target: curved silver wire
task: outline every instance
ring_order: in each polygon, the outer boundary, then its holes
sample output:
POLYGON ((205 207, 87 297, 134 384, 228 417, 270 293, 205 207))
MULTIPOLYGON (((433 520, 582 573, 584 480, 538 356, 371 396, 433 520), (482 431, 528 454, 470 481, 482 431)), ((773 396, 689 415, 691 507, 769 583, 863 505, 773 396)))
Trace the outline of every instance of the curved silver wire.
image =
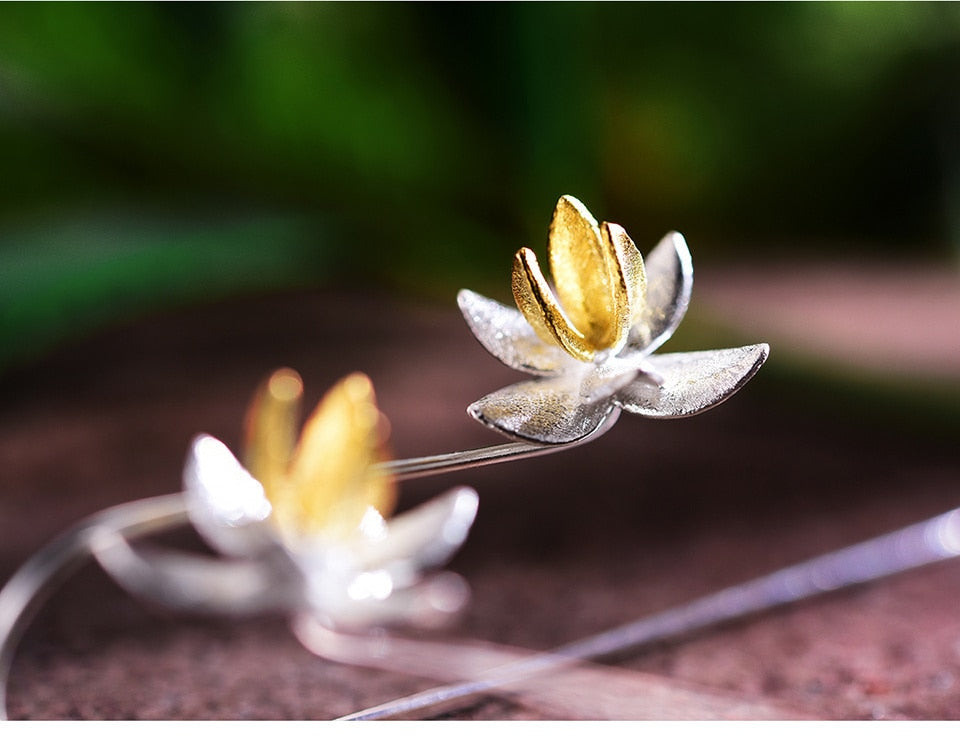
POLYGON ((183 496, 177 493, 130 502, 112 507, 96 513, 79 522, 35 553, 13 576, 0 591, 0 718, 6 719, 6 690, 16 646, 32 618, 55 587, 92 554, 98 536, 108 531, 132 539, 182 525, 188 520, 183 496))
POLYGON ((642 618, 535 656, 488 671, 475 679, 434 688, 344 716, 339 720, 371 720, 410 716, 425 710, 436 716, 438 706, 462 704, 465 699, 505 687, 534 674, 541 674, 582 661, 619 654, 654 643, 681 636, 824 593, 872 581, 939 561, 960 556, 960 512, 959 508, 924 521, 721 590, 651 616, 642 618))

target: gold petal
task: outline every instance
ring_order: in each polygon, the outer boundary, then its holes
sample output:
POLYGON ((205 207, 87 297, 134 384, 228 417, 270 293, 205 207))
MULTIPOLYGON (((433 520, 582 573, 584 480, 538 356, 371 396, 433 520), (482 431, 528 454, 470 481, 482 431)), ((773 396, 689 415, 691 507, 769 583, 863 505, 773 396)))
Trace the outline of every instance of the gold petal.
POLYGON ((605 349, 615 343, 617 299, 615 287, 611 280, 611 267, 615 256, 603 239, 597 222, 582 203, 571 195, 564 195, 557 203, 549 230, 548 247, 549 264, 559 301, 572 323, 595 350, 605 349))
POLYGON ((523 248, 515 255, 512 277, 513 293, 517 306, 539 337, 549 344, 557 344, 577 360, 592 361, 596 351, 581 332, 574 326, 564 313, 542 274, 535 254, 529 248, 523 248))
POLYGON ((384 517, 392 512, 395 502, 395 485, 391 476, 378 472, 373 466, 387 458, 385 443, 388 430, 384 419, 377 408, 372 383, 366 375, 355 373, 344 378, 328 391, 306 423, 292 462, 285 497, 273 506, 282 531, 296 537, 320 533, 330 537, 341 538, 354 534, 371 505, 384 517))
POLYGON ((621 226, 605 222, 601 227, 601 233, 605 244, 614 257, 611 261, 611 274, 614 309, 614 322, 610 347, 619 350, 625 343, 633 324, 642 314, 646 300, 647 281, 643 258, 633 241, 621 226))
POLYGON ((302 380, 297 372, 287 367, 273 372, 259 387, 247 412, 245 423, 245 451, 244 464, 247 469, 263 486, 268 499, 272 503, 285 481, 295 446, 303 388, 302 380))

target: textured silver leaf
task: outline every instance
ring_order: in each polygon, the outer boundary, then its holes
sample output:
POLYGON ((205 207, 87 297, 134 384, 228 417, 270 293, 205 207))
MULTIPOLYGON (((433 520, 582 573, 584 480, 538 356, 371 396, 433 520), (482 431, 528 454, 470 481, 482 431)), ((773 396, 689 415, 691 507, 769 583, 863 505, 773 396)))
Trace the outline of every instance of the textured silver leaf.
POLYGON ((544 444, 563 444, 580 440, 594 433, 605 424, 612 424, 619 414, 619 409, 612 401, 609 394, 601 394, 595 398, 585 397, 582 391, 582 373, 553 378, 537 379, 514 384, 486 396, 469 406, 468 413, 482 423, 513 438, 544 444))
POLYGON ((693 279, 692 258, 683 235, 670 231, 646 257, 644 262, 647 278, 647 294, 644 309, 631 330, 623 357, 630 351, 638 350, 647 353, 653 352, 670 338, 685 315, 691 298, 693 279))
POLYGON ((736 348, 685 353, 676 353, 648 356, 652 369, 662 378, 662 385, 656 386, 645 380, 635 380, 615 393, 615 402, 625 410, 653 418, 683 417, 703 412, 730 397, 754 375, 769 355, 769 346, 764 343, 736 348))
POLYGON ((472 332, 479 341, 492 355, 511 368, 535 375, 550 376, 560 374, 567 365, 577 362, 565 353, 560 347, 544 343, 518 310, 464 288, 458 294, 458 304, 472 332))

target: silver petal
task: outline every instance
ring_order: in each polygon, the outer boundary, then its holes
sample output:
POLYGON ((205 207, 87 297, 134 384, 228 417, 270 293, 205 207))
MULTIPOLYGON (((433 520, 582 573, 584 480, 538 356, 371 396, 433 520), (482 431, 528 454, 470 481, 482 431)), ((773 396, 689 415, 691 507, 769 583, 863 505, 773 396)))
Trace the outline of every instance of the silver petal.
POLYGON ((518 310, 464 288, 458 294, 457 301, 469 327, 477 339, 492 355, 511 368, 535 375, 550 376, 559 374, 565 366, 575 361, 560 348, 543 342, 518 310))
POLYGON ((131 594, 172 607, 199 613, 251 614, 273 611, 295 610, 303 607, 302 580, 293 564, 281 555, 254 560, 237 560, 215 559, 193 554, 157 551, 139 551, 130 546, 122 535, 105 533, 96 538, 92 547, 96 559, 110 576, 131 594))
POLYGON ((683 417, 703 412, 727 399, 743 386, 758 370, 769 354, 769 346, 765 343, 736 348, 649 356, 650 367, 662 378, 662 385, 656 386, 640 378, 617 391, 613 400, 625 410, 652 418, 683 417))
POLYGON ((584 397, 581 391, 582 381, 578 374, 528 381, 512 385, 485 396, 468 407, 468 413, 482 423, 513 438, 543 444, 564 444, 592 437, 612 426, 619 414, 619 409, 608 395, 592 399, 584 397))
POLYGON ((478 506, 478 494, 469 487, 459 487, 387 521, 382 535, 360 539, 351 549, 357 568, 365 570, 386 569, 398 585, 402 585, 419 574, 421 570, 443 564, 456 552, 463 543, 475 518, 478 506))
POLYGON ((272 509, 262 487, 250 474, 223 443, 208 435, 199 435, 192 442, 183 473, 183 487, 190 519, 203 538, 217 550, 228 555, 249 556, 277 545, 267 519, 272 509))
POLYGON ((628 350, 640 350, 650 354, 670 338, 686 313, 691 297, 693 281, 693 271, 692 258, 684 238, 680 233, 670 231, 646 257, 644 261, 647 277, 647 294, 645 306, 639 318, 631 330, 628 340, 628 350))

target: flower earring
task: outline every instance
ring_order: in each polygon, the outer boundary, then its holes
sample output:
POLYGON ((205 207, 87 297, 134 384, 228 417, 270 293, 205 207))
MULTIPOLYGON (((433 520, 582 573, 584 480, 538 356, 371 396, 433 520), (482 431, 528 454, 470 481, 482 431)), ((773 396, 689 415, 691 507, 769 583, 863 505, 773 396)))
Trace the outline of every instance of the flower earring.
POLYGON ((125 588, 170 606, 172 590, 178 607, 230 613, 266 608, 310 613, 327 626, 339 630, 354 630, 388 624, 436 625, 458 612, 466 600, 467 584, 453 573, 425 576, 424 571, 443 565, 464 542, 477 510, 477 494, 463 486, 390 520, 396 497, 396 482, 380 465, 387 457, 387 424, 377 408, 370 379, 356 372, 332 387, 306 422, 298 443, 296 432, 303 386, 299 375, 288 368, 274 372, 260 387, 247 413, 245 468, 221 441, 203 434, 192 442, 184 473, 184 495, 189 519, 204 539, 227 559, 190 558, 132 552, 128 545, 107 543, 94 550, 98 561, 125 588), (216 581, 243 573, 254 584, 232 585, 225 599, 216 581))
POLYGON ((396 482, 386 450, 387 424, 377 408, 371 380, 357 372, 336 383, 307 420, 298 443, 296 430, 303 387, 300 376, 288 368, 274 372, 259 388, 247 414, 245 467, 220 440, 201 434, 191 444, 183 474, 183 492, 120 504, 87 517, 33 555, 0 590, 0 717, 5 717, 5 693, 16 644, 45 597, 72 567, 91 555, 125 590, 175 609, 231 615, 278 611, 332 632, 361 631, 396 624, 432 627, 441 624, 460 611, 468 599, 468 586, 457 574, 427 572, 442 565, 462 546, 477 513, 477 493, 461 486, 390 520, 396 497, 396 482), (130 545, 134 539, 191 523, 221 558, 174 552, 140 552, 130 545))
POLYGON ((681 234, 670 232, 644 260, 622 226, 604 222, 601 226, 575 197, 563 196, 557 204, 550 227, 547 250, 556 291, 551 290, 531 249, 520 249, 514 259, 512 284, 517 310, 465 289, 458 294, 458 303, 472 332, 486 349, 507 366, 538 377, 487 395, 467 408, 470 415, 487 426, 518 440, 548 444, 565 444, 597 435, 613 424, 622 410, 652 418, 684 417, 704 412, 730 397, 754 375, 770 353, 766 343, 722 350, 654 355, 654 351, 670 338, 686 313, 692 290, 692 258, 681 234))

